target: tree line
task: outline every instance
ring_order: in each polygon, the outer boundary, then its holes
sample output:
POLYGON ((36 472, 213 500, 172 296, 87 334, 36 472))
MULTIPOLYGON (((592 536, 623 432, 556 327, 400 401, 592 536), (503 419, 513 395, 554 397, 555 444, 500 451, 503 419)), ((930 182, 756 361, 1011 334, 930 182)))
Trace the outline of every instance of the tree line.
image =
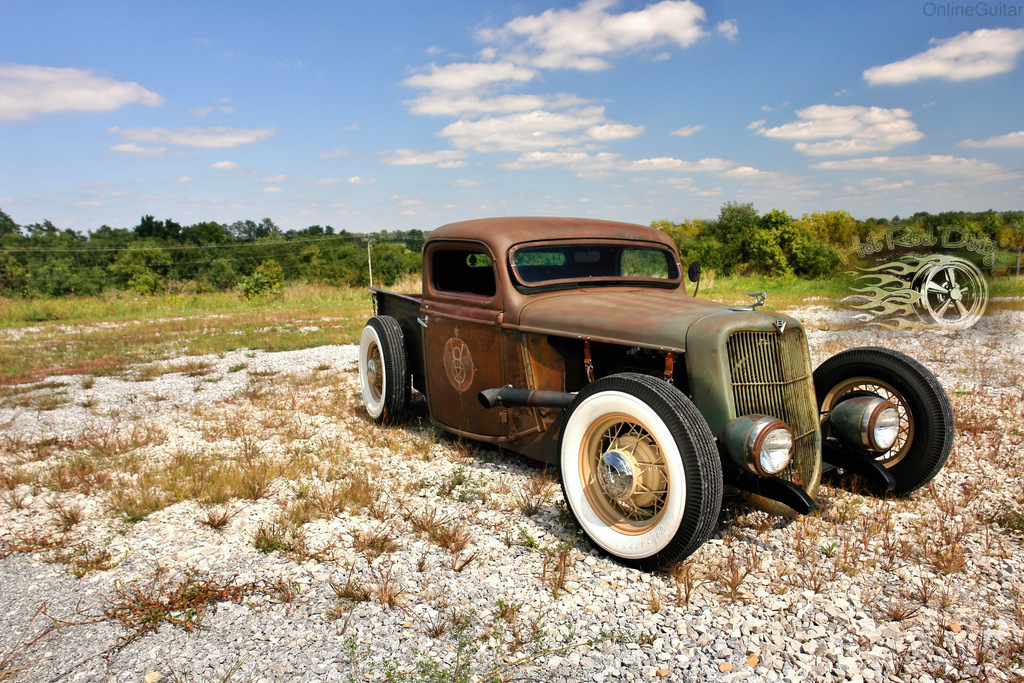
POLYGON ((678 223, 666 220, 651 223, 672 237, 679 247, 684 263, 695 260, 721 274, 752 273, 771 275, 790 275, 811 279, 836 275, 853 265, 868 263, 910 251, 961 252, 987 266, 1011 261, 1024 243, 1024 211, 948 212, 933 214, 919 212, 908 218, 873 218, 857 220, 844 210, 816 212, 793 218, 784 210, 774 209, 760 215, 750 203, 726 202, 715 219, 687 219, 678 223))
MULTIPOLYGON (((207 221, 188 225, 144 215, 135 227, 115 229, 105 225, 87 234, 57 227, 48 221, 21 226, 0 209, 0 295, 29 297, 46 296, 95 295, 115 288, 145 295, 182 287, 196 292, 238 290, 247 297, 271 293, 289 280, 361 287, 369 285, 368 250, 372 255, 374 284, 389 286, 407 274, 419 272, 425 232, 414 230, 356 234, 316 224, 303 229, 283 231, 270 219, 237 221, 228 225, 207 221)), ((750 273, 817 278, 838 274, 850 260, 863 260, 884 246, 922 244, 933 250, 965 248, 974 253, 1016 252, 1024 242, 1024 211, 919 213, 907 218, 856 220, 846 211, 829 211, 793 217, 777 208, 760 215, 752 204, 726 202, 715 219, 662 220, 651 223, 675 239, 685 263, 693 259, 721 274, 750 273)))
POLYGON ((198 292, 223 291, 238 288, 248 296, 270 292, 286 281, 304 281, 363 287, 368 285, 368 245, 372 255, 375 284, 390 285, 405 274, 419 271, 424 235, 421 230, 385 231, 369 234, 354 234, 315 224, 302 230, 282 231, 271 219, 238 221, 229 225, 209 221, 184 226, 170 219, 159 220, 147 215, 133 228, 115 229, 105 225, 87 234, 56 227, 49 220, 21 227, 0 209, 0 294, 7 296, 45 296, 94 295, 114 288, 147 295, 183 285, 198 292))

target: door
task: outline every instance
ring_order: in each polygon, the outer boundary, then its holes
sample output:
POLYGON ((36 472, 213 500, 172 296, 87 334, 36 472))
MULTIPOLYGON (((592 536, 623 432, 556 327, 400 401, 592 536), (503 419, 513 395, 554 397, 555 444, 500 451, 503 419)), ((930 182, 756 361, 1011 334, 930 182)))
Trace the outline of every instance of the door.
POLYGON ((432 420, 446 429, 471 436, 497 437, 508 435, 507 412, 504 408, 485 409, 476 397, 480 390, 504 386, 503 344, 500 324, 502 305, 493 257, 484 245, 470 242, 433 243, 425 255, 425 266, 429 269, 424 281, 423 314, 428 398, 432 420))

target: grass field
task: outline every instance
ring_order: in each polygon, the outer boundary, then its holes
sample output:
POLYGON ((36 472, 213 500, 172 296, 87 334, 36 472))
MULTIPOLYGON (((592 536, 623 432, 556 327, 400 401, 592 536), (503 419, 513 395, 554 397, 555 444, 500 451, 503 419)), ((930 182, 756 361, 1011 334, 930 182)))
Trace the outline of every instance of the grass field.
MULTIPOLYGON (((373 313, 368 290, 295 283, 284 288, 279 297, 248 301, 234 292, 202 294, 173 294, 145 296, 116 291, 99 296, 50 299, 0 299, 0 385, 36 381, 50 375, 65 374, 102 375, 119 374, 132 365, 186 355, 217 354, 241 348, 287 350, 330 344, 355 343, 367 318, 373 313)), ((850 293, 847 281, 841 278, 813 281, 752 276, 716 277, 710 273, 701 284, 698 296, 729 303, 748 303, 747 292, 768 291, 768 308, 797 308, 802 305, 835 306, 850 293)), ((1024 281, 1013 278, 996 278, 990 284, 991 307, 1024 309, 1024 281)), ((398 291, 413 292, 419 288, 416 277, 397 284, 398 291)))

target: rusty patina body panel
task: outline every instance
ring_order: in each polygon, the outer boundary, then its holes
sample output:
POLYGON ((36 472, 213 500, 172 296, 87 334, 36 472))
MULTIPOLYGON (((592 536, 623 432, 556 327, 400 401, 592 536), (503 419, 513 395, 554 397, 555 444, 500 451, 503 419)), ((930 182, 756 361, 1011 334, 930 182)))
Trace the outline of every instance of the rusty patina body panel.
POLYGON ((799 425, 797 456, 782 475, 815 496, 821 476, 820 442, 809 358, 802 325, 790 317, 749 309, 737 309, 687 295, 675 244, 667 235, 652 228, 617 222, 562 218, 494 218, 446 225, 429 234, 424 247, 423 297, 407 297, 393 304, 389 292, 375 291, 380 312, 396 316, 414 353, 410 353, 414 386, 427 396, 433 422, 449 432, 499 445, 548 462, 555 462, 561 408, 511 407, 483 408, 476 397, 481 390, 509 385, 524 389, 575 392, 597 377, 627 370, 666 376, 695 403, 717 439, 727 422, 743 412, 784 412, 799 425), (583 240, 603 244, 630 243, 669 251, 675 264, 663 281, 639 283, 575 282, 570 286, 532 287, 518 279, 510 254, 532 244, 552 245, 583 240), (493 283, 473 270, 473 283, 446 282, 447 274, 437 270, 463 256, 489 260, 493 283), (784 336, 778 330, 786 329, 785 353, 778 351, 779 373, 750 357, 784 336), (414 321, 407 310, 411 299, 420 304, 414 321), (741 335, 764 335, 743 348, 741 335))

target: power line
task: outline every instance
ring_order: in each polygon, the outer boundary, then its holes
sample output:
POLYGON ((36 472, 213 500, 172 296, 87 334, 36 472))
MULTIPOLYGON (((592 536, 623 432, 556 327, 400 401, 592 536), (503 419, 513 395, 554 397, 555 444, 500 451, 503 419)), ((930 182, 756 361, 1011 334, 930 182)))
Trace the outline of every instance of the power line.
POLYGON ((115 253, 127 251, 187 251, 216 249, 263 248, 271 248, 280 246, 346 242, 361 243, 368 241, 394 243, 403 243, 417 241, 422 238, 389 239, 383 240, 367 235, 334 235, 316 238, 300 238, 273 240, 204 244, 200 245, 191 244, 175 245, 139 245, 137 241, 123 247, 0 247, 0 252, 7 253, 115 253))

